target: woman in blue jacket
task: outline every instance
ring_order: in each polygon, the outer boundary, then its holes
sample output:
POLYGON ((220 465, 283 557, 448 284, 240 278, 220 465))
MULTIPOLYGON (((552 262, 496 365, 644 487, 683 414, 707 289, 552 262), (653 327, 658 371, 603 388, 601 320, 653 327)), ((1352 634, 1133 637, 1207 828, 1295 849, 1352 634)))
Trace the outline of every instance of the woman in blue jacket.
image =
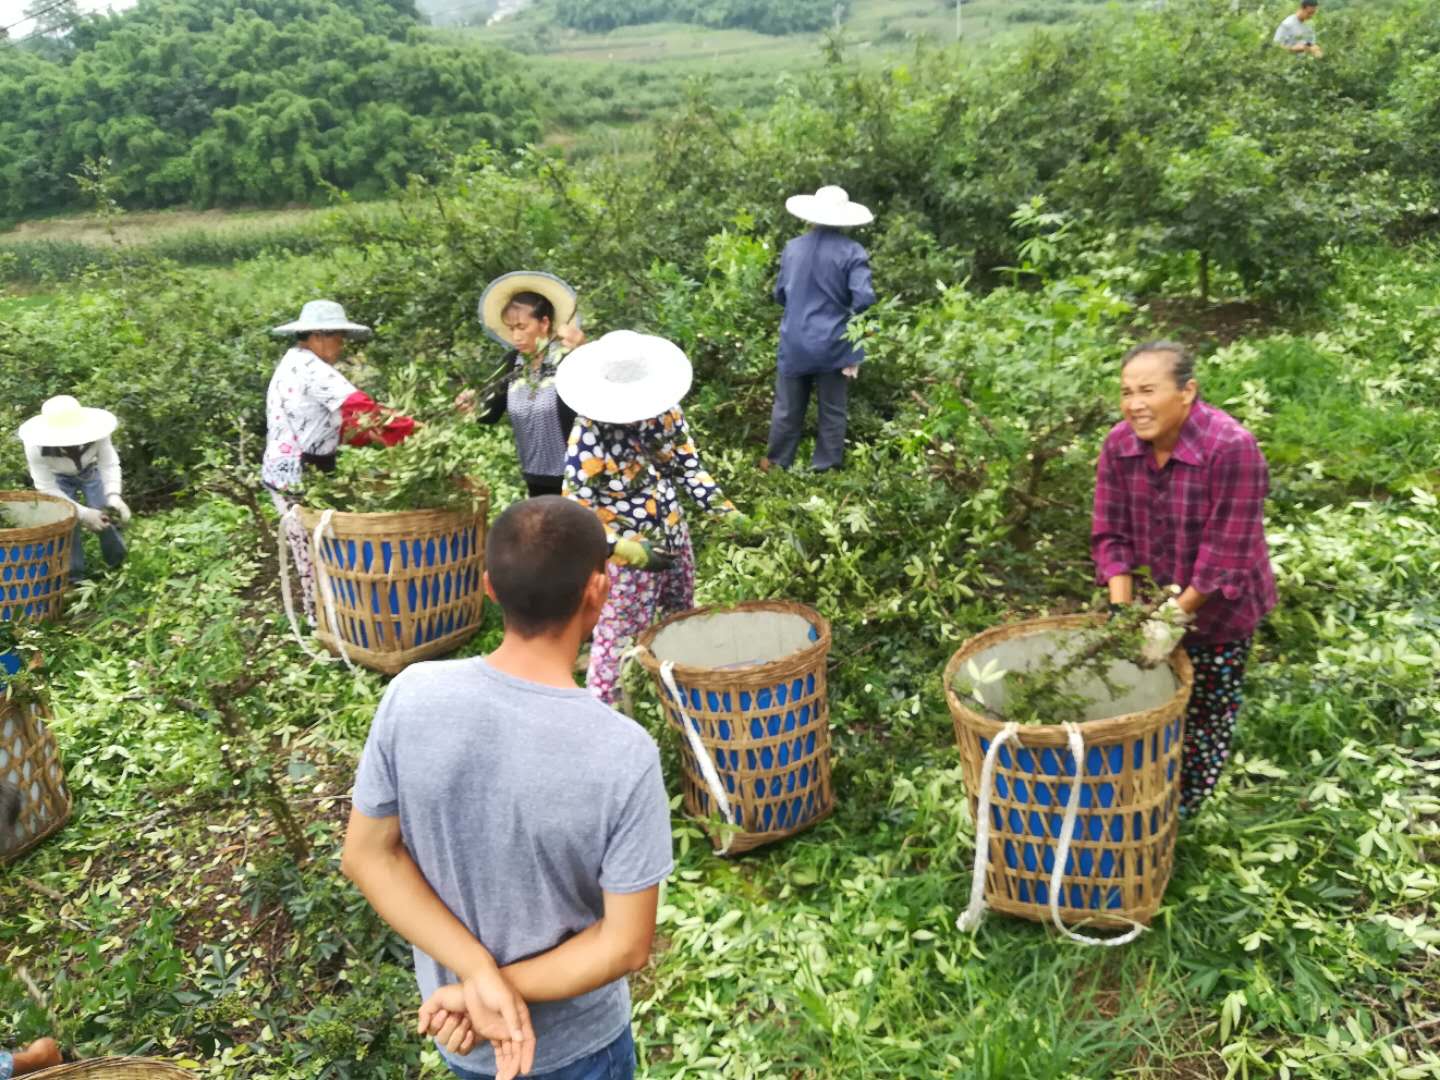
POLYGON ((763 472, 775 466, 788 470, 796 455, 811 392, 817 397, 817 432, 812 467, 818 473, 842 466, 847 425, 848 383, 857 375, 864 351, 845 337, 849 318, 875 303, 867 250, 840 229, 871 223, 873 216, 869 209, 850 200, 843 188, 827 185, 812 195, 796 195, 786 200, 787 211, 814 226, 785 246, 774 296, 785 309, 781 320, 776 394, 766 455, 759 464, 763 472))

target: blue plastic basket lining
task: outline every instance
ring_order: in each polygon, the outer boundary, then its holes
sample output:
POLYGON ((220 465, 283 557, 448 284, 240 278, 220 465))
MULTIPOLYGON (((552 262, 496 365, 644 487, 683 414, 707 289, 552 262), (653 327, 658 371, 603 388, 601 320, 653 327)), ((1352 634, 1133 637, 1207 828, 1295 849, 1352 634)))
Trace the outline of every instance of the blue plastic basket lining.
POLYGON ((12 651, 0 652, 0 692, 4 688, 8 681, 20 671, 22 664, 20 656, 12 651))
POLYGON ((481 567, 471 560, 479 553, 478 527, 468 526, 445 535, 421 540, 363 540, 322 537, 320 549, 336 599, 339 635, 349 644, 373 650, 400 651, 444 639, 478 623, 483 595, 481 567), (412 571, 419 567, 433 572, 396 581, 358 580, 346 574, 386 574, 412 571), (409 614, 413 621, 408 639, 402 619, 409 614))
MULTIPOLYGON (((1087 747, 1084 754, 1085 775, 1079 790, 1079 811, 1064 873, 1089 877, 1141 880, 1145 872, 1144 855, 1121 846, 1125 841, 1158 842, 1165 839, 1175 811, 1174 803, 1141 811, 1122 804, 1120 777, 1153 762, 1165 761, 1167 783, 1173 784, 1179 756, 1170 754, 1180 737, 1180 718, 1158 730, 1120 745, 1087 747)), ((1049 904, 1049 876, 1053 871, 1064 815, 1077 770, 1068 748, 1027 749, 1010 743, 999 748, 990 809, 992 838, 1000 843, 1005 864, 1013 873, 1017 900, 1026 903, 1049 904)), ((1121 886, 1062 882, 1061 903, 1073 909, 1116 910, 1126 906, 1121 886)), ((991 740, 980 738, 981 753, 988 753, 991 740)))
POLYGON ((67 565, 70 538, 68 534, 46 540, 20 544, 0 545, 0 620, 43 618, 51 614, 60 590, 60 577, 67 565))
MULTIPOLYGON (((817 755, 827 749, 819 738, 821 708, 814 672, 759 690, 702 690, 676 681, 694 728, 709 749, 720 781, 731 801, 732 823, 753 833, 798 829, 829 809, 818 789, 812 789, 817 770, 827 764, 817 755), (785 770, 773 776, 756 778, 754 771, 785 770), (738 709, 745 717, 715 716, 738 709)), ((717 812, 702 780, 691 785, 702 816, 717 812)), ((703 775, 686 739, 680 745, 689 778, 703 775)), ((818 640, 818 631, 812 626, 810 640, 818 640)), ((680 723, 679 714, 671 713, 673 723, 680 723)))

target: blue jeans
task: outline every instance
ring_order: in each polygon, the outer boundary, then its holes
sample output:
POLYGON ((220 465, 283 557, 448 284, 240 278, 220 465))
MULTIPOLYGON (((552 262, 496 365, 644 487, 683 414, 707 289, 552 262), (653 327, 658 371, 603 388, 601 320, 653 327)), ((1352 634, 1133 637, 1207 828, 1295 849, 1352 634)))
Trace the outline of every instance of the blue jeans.
MULTIPOLYGON (((525 1075, 535 1080, 633 1080, 636 1068, 636 1054, 631 1030, 628 1024, 621 1035, 606 1047, 553 1071, 525 1075)), ((453 1073, 462 1080, 493 1080, 493 1074, 484 1074, 464 1069, 452 1063, 448 1063, 453 1073)))
MULTIPOLYGON (((105 511, 106 501, 103 483, 97 468, 92 466, 77 475, 58 474, 55 479, 62 491, 73 500, 80 501, 79 497, 83 493, 85 506, 105 511)), ((112 568, 121 564, 126 556, 127 549, 119 530, 113 525, 98 533, 104 561, 112 568)), ((86 529, 77 524, 72 538, 71 557, 71 579, 75 580, 83 576, 85 567, 83 540, 86 529)))

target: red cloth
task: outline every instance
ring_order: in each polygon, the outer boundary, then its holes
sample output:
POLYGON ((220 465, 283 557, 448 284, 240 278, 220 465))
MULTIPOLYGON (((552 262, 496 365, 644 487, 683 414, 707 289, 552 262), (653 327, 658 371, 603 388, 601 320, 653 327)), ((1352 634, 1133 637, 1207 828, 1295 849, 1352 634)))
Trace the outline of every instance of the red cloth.
POLYGON ((389 447, 396 445, 415 432, 415 423, 413 419, 383 408, 363 391, 355 391, 340 404, 342 437, 349 445, 360 446, 379 444, 389 447), (373 418, 386 415, 390 417, 381 424, 377 424, 373 418))
POLYGON ((1091 540, 1099 584, 1148 564, 1155 582, 1195 588, 1208 596, 1186 638, 1186 644, 1237 641, 1250 636, 1264 615, 1276 605, 1277 596, 1264 530, 1263 510, 1268 487, 1268 467, 1253 435, 1222 410, 1196 400, 1167 466, 1157 469, 1150 444, 1138 438, 1126 422, 1118 423, 1107 436, 1098 464, 1091 540))

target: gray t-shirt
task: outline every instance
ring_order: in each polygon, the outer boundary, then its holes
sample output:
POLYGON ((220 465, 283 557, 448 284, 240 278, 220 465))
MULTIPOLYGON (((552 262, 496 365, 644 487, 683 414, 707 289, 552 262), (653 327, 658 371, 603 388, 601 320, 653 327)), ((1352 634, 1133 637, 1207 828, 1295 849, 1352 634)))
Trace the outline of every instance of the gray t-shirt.
MULTIPOLYGON (((638 893, 664 880, 673 868, 669 812, 656 744, 640 726, 583 691, 546 687, 509 676, 475 659, 413 664, 394 679, 379 707, 361 759, 353 795, 355 809, 372 818, 398 816, 404 844, 437 895, 502 965, 547 951, 601 919, 603 893, 638 893)), ((529 1006, 537 1040, 535 1073, 558 1069, 611 1043, 631 1021, 628 983, 622 978, 574 999, 529 1006)), ((417 948, 414 955, 421 998, 457 978, 417 948)), ((466 1056, 443 1054, 466 1069, 494 1073, 493 1051, 486 1043, 466 1056)))
POLYGON ((1309 23, 1301 20, 1297 13, 1293 13, 1282 21, 1275 33, 1273 40, 1275 44, 1284 47, 1289 47, 1300 44, 1314 44, 1316 40, 1315 30, 1309 23))

